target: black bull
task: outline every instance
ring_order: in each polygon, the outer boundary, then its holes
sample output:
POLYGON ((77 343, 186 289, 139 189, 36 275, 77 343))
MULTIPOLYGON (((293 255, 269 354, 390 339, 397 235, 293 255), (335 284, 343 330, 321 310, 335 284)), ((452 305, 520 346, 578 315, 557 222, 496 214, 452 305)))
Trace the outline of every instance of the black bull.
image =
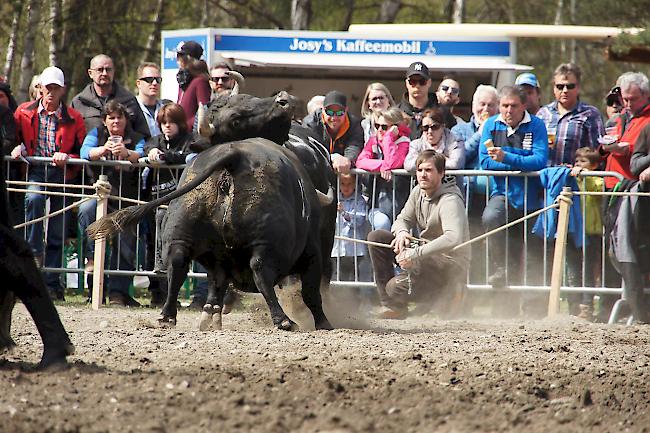
MULTIPOLYGON (((90 237, 110 235, 136 222, 146 213, 165 203, 169 203, 163 231, 163 255, 168 271, 168 298, 163 308, 161 322, 175 324, 178 292, 188 272, 190 260, 195 259, 205 267, 208 273, 209 291, 204 312, 212 316, 214 323, 219 327, 225 289, 229 283, 244 289, 256 288, 264 297, 269 307, 273 322, 278 328, 288 330, 296 327, 279 305, 273 287, 284 278, 296 274, 301 277, 303 301, 311 312, 317 329, 330 329, 331 325, 323 312, 320 291, 323 257, 330 252, 321 250, 320 223, 321 211, 318 196, 303 164, 291 151, 261 137, 214 146, 198 155, 184 171, 177 191, 150 203, 125 209, 104 218, 89 227, 90 237)), ((203 315, 202 327, 208 318, 203 315)))
MULTIPOLYGON (((332 167, 329 152, 310 129, 291 121, 296 100, 284 90, 271 97, 260 98, 245 94, 222 96, 211 102, 206 112, 199 111, 199 131, 215 145, 238 140, 257 137, 265 138, 285 147, 295 153, 307 172, 315 188, 326 195, 336 183, 336 175, 332 167)), ((327 290, 331 276, 332 268, 329 256, 333 246, 336 224, 337 208, 336 199, 330 204, 322 207, 320 231, 323 273, 322 278, 322 288, 327 290)))
POLYGON ((65 362, 66 356, 73 353, 74 349, 64 328, 49 295, 43 279, 36 265, 32 251, 19 232, 12 227, 9 212, 4 172, 4 158, 0 148, 0 305, 0 352, 15 345, 10 335, 11 317, 16 297, 21 300, 32 317, 43 342, 44 348, 40 364, 43 368, 53 364, 65 362))

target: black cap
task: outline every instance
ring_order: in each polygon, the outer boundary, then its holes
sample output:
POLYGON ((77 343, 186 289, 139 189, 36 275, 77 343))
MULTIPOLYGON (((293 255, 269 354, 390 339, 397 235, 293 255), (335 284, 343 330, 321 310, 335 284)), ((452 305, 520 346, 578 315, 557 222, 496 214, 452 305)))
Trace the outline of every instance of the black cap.
POLYGON ((177 54, 182 55, 188 55, 198 60, 203 55, 203 49, 200 44, 194 41, 185 41, 181 47, 177 50, 177 54))
POLYGON ((623 105, 622 97, 621 92, 621 88, 617 86, 613 88, 612 88, 606 97, 606 103, 608 106, 612 106, 615 104, 623 105))
POLYGON ((413 62, 408 68, 406 74, 406 79, 414 75, 420 75, 426 79, 430 79, 428 67, 424 63, 420 62, 413 62))
POLYGON ((325 98, 323 103, 323 107, 327 107, 333 105, 338 105, 343 107, 347 107, 347 96, 342 93, 336 90, 328 92, 325 96, 325 98))

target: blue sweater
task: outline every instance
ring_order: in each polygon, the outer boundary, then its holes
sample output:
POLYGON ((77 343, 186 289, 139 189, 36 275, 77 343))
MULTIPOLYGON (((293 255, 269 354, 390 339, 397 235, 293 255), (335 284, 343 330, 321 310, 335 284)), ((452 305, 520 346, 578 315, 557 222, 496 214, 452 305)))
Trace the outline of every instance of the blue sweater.
MULTIPOLYGON (((484 126, 479 149, 479 157, 481 168, 486 170, 533 172, 545 168, 548 157, 548 139, 545 125, 540 119, 525 113, 524 119, 517 129, 509 133, 507 124, 501 120, 500 114, 489 118, 484 126), (499 147, 506 153, 502 162, 495 161, 488 155, 485 143, 489 138, 494 142, 494 146, 499 147)), ((508 200, 511 206, 517 209, 524 210, 524 198, 525 178, 512 176, 494 176, 495 189, 491 192, 491 196, 506 194, 506 178, 508 182, 508 200)), ((542 187, 538 177, 528 177, 528 193, 527 210, 531 211, 541 208, 542 202, 542 187)))

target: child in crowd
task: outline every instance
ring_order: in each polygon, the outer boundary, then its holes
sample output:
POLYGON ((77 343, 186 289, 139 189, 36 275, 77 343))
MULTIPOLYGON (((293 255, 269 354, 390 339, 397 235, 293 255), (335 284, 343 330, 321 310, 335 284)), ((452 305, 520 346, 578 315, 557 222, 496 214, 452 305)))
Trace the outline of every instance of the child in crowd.
MULTIPOLYGON (((363 197, 356 193, 356 175, 348 173, 339 175, 339 189, 338 212, 336 223, 336 235, 348 237, 365 241, 368 230, 366 221, 367 213, 367 204, 363 197)), ((331 255, 333 263, 333 279, 341 281, 368 281, 369 267, 367 263, 367 248, 365 244, 335 239, 331 255), (359 269, 359 273, 355 273, 355 269, 359 269)))
MULTIPOLYGON (((594 287, 600 278, 600 268, 602 249, 602 232, 601 207, 602 197, 593 195, 584 196, 584 211, 583 216, 586 239, 585 258, 585 278, 584 285, 588 287, 594 287)), ((575 159, 575 164, 570 174, 576 177, 580 190, 590 192, 604 192, 604 183, 602 177, 592 176, 579 176, 582 172, 598 170, 601 160, 598 151, 588 147, 582 147, 576 150, 575 159)), ((580 311, 579 318, 591 319, 593 314, 592 295, 584 293, 579 304, 580 311)))

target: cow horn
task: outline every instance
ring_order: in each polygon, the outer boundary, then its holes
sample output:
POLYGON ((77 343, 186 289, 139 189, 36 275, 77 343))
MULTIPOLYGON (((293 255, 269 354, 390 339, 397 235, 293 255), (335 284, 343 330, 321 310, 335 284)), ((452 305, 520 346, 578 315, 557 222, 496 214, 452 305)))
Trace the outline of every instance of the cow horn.
POLYGON ((235 85, 234 85, 232 90, 231 91, 231 96, 233 96, 239 94, 240 90, 242 90, 244 86, 245 80, 244 78, 239 72, 235 71, 226 71, 226 74, 233 78, 235 81, 235 85))
POLYGON ((209 138, 216 132, 214 126, 209 123, 208 118, 208 106, 201 103, 199 103, 199 107, 197 111, 198 117, 198 131, 200 135, 204 137, 209 138))
POLYGON ((323 207, 329 205, 333 202, 334 198, 334 194, 333 187, 329 186, 327 194, 325 194, 317 190, 316 191, 321 207, 323 207))

